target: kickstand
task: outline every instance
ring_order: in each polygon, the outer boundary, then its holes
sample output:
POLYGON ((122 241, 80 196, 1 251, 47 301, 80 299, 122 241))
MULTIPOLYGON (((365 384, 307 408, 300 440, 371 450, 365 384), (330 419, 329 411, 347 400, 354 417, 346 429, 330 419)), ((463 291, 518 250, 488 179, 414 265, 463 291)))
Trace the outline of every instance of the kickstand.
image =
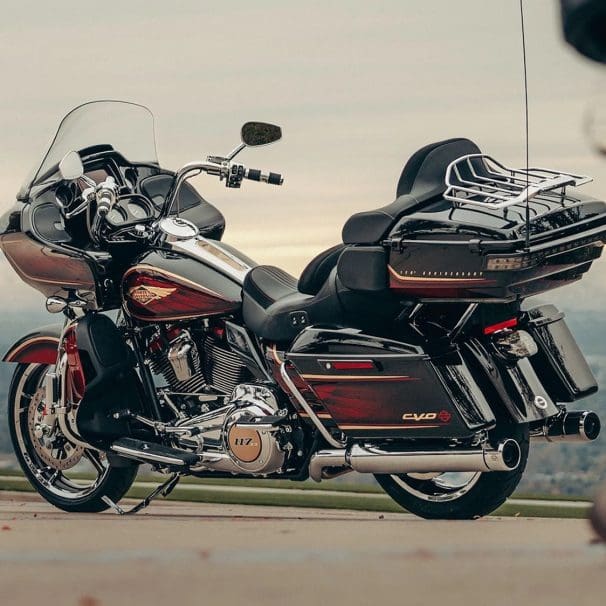
POLYGON ((107 496, 103 496, 102 500, 117 513, 120 515, 127 515, 134 514, 149 506, 151 502, 159 496, 167 497, 174 489, 182 476, 178 473, 174 473, 168 480, 159 486, 149 495, 134 507, 126 511, 113 501, 107 496))

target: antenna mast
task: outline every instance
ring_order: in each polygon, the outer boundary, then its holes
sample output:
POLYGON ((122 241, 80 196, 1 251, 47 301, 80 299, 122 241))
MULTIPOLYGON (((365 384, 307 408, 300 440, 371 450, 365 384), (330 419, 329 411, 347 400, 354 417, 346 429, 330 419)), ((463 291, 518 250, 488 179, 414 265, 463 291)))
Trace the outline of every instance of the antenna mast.
POLYGON ((529 117, 528 94, 527 69, 526 52, 524 17, 524 11, 523 0, 520 0, 520 8, 521 30, 522 45, 523 65, 524 87, 525 113, 525 140, 526 162, 526 176, 527 180, 526 199, 526 240, 525 244, 527 251, 530 247, 530 213, 528 193, 529 181, 529 117))

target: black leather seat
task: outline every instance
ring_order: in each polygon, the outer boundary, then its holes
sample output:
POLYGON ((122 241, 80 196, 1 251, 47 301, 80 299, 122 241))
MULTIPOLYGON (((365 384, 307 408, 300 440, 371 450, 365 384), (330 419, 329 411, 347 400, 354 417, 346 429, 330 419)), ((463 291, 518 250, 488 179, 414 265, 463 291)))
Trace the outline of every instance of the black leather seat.
POLYGON ((407 162, 402 172, 398 183, 396 200, 389 205, 373 210, 354 214, 345 224, 342 232, 343 242, 347 244, 377 244, 388 235, 389 230, 403 214, 445 193, 446 187, 444 180, 447 166, 459 157, 480 152, 476 144, 466 138, 455 138, 427 145, 416 152, 407 162))
MULTIPOLYGON (((339 281, 336 275, 336 266, 341 253, 350 245, 378 245, 403 214, 442 195, 446 188, 444 181, 447 165, 461 156, 480 152, 479 148, 468 139, 458 138, 431 144, 417 151, 406 163, 398 183, 396 201, 379 209, 355 214, 346 223, 343 229, 343 242, 321 253, 310 262, 303 272, 299 281, 279 268, 271 266, 256 266, 248 273, 243 283, 243 314, 246 325, 259 336, 268 340, 278 342, 290 341, 305 327, 312 324, 338 323, 343 321, 343 306, 349 295, 358 298, 357 291, 348 291, 339 281)), ((368 300, 364 299, 363 309, 367 309, 368 300)))
POLYGON ((291 341, 306 325, 338 322, 341 317, 341 309, 336 290, 336 271, 334 267, 315 296, 299 292, 297 280, 282 269, 272 266, 257 266, 249 271, 243 283, 243 300, 242 311, 246 325, 258 336, 274 342, 291 341))
POLYGON ((301 274, 298 283, 298 290, 303 293, 313 295, 317 294, 326 281, 331 272, 336 265, 339 257, 346 247, 346 244, 338 244, 322 252, 312 259, 301 274))

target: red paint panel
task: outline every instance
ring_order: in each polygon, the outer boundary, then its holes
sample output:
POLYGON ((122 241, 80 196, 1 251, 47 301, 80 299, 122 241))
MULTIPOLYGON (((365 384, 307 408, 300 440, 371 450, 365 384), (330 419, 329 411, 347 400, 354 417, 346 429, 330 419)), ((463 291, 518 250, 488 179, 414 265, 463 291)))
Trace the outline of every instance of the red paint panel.
POLYGON ((402 426, 413 425, 419 429, 425 425, 448 424, 451 420, 444 417, 427 419, 420 418, 412 423, 404 420, 403 415, 419 409, 419 404, 416 400, 417 391, 412 389, 408 390, 401 382, 388 381, 384 382, 369 381, 341 382, 312 383, 312 388, 319 401, 324 404, 338 425, 383 425, 402 426))
POLYGON ((56 364, 59 341, 57 338, 49 337, 33 337, 13 347, 4 357, 3 361, 14 363, 36 363, 52 365, 56 364))
MULTIPOLYGON (((287 366, 286 370, 290 378, 301 393, 306 401, 311 407, 315 414, 324 420, 330 420, 330 415, 322 404, 317 399, 315 394, 308 385, 292 368, 287 366)), ((270 366, 271 373, 278 384, 289 397, 293 405, 302 416, 305 416, 298 402, 291 394, 290 390, 283 380, 280 371, 281 359, 277 357, 277 354, 268 348, 268 354, 266 358, 270 366)))
POLYGON ((56 294, 60 289, 79 288, 95 292, 95 278, 87 262, 75 255, 68 255, 34 240, 23 233, 4 235, 0 239, 0 245, 8 260, 21 279, 34 288, 47 295, 56 294))
POLYGON ((240 302, 227 300, 219 294, 180 277, 152 268, 147 268, 139 266, 127 272, 123 285, 123 292, 129 312, 135 317, 145 320, 156 321, 165 321, 204 316, 218 315, 232 312, 238 309, 240 302))

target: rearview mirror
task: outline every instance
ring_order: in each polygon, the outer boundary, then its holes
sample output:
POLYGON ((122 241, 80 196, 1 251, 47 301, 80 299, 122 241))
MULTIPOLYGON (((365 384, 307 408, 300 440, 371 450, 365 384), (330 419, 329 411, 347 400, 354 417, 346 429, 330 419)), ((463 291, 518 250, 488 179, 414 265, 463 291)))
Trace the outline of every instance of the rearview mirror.
POLYGON ((282 132, 279 126, 267 123, 257 122, 247 122, 242 126, 241 133, 241 138, 243 143, 248 146, 260 146, 269 144, 274 142, 280 140, 282 136, 282 132))
POLYGON ((83 176, 84 172, 84 168, 82 162, 78 153, 74 151, 69 151, 59 163, 59 173, 64 180, 75 180, 83 176))

